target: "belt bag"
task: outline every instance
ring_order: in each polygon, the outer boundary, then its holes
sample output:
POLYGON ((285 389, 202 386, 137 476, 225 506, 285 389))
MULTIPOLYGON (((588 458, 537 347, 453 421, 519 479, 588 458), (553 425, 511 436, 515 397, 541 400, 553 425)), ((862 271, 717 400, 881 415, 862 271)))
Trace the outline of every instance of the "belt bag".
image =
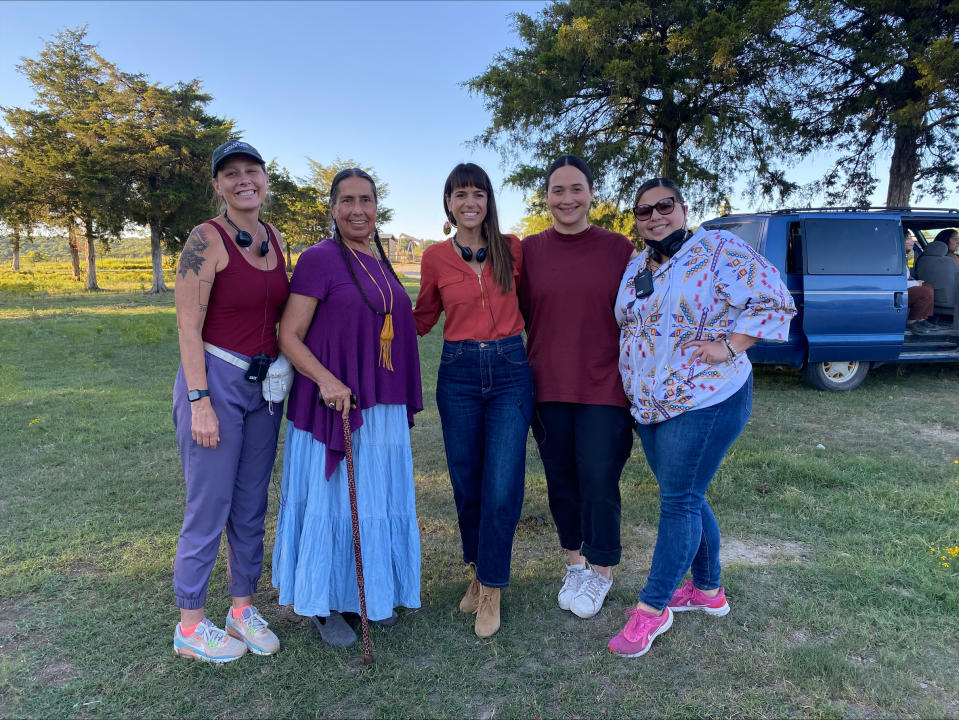
MULTIPOLYGON (((278 357, 271 363, 266 377, 262 383, 262 393, 265 400, 271 403, 281 403, 287 397, 292 385, 294 370, 292 364, 281 352, 278 357)), ((250 367, 248 362, 217 346, 207 343, 203 343, 204 349, 212 355, 245 371, 250 367)))

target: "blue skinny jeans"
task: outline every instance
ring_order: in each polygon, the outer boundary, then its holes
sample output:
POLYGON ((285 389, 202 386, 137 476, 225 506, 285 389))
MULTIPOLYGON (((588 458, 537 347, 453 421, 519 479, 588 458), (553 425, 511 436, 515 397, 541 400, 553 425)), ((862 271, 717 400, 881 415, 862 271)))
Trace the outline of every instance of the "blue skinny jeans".
POLYGON ((752 405, 752 374, 734 395, 715 405, 691 410, 660 423, 636 426, 646 457, 660 487, 660 515, 656 545, 646 585, 639 594, 639 600, 658 610, 665 608, 686 572, 690 569, 695 587, 708 591, 720 587, 720 535, 717 521, 705 497, 706 491, 727 452, 748 422, 752 405))
POLYGON ((526 445, 533 405, 532 377, 521 335, 515 335, 501 340, 445 342, 439 367, 436 398, 442 425, 444 442, 462 542, 464 563, 476 563, 477 578, 484 586, 498 588, 509 586, 511 553, 515 531, 520 517, 524 495, 526 445))

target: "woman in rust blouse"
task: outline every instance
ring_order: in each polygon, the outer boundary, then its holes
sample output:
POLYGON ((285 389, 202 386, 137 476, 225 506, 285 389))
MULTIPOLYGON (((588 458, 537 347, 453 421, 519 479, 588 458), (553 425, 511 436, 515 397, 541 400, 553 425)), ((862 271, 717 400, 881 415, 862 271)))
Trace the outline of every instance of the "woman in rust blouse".
POLYGON ((438 376, 436 396, 461 535, 464 561, 470 565, 473 577, 459 607, 461 611, 475 614, 475 634, 488 638, 500 628, 500 589, 509 585, 512 542, 521 511, 524 492, 526 443, 533 405, 532 378, 522 338, 524 322, 518 306, 517 287, 523 256, 518 238, 500 233, 492 186, 486 171, 472 163, 457 165, 446 180, 443 196, 444 212, 457 233, 449 240, 426 249, 421 264, 421 286, 414 313, 418 335, 427 334, 445 310, 444 344, 438 376))

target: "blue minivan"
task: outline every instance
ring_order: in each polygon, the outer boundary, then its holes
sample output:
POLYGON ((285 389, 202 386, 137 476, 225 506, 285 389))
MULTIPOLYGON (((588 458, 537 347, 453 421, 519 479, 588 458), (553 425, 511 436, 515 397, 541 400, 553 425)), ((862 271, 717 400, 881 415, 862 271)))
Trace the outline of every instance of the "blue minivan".
POLYGON ((959 333, 954 318, 941 317, 937 332, 918 334, 907 331, 907 262, 903 232, 913 230, 922 249, 939 230, 959 227, 959 210, 911 208, 819 208, 727 215, 703 223, 704 227, 724 229, 737 235, 778 267, 799 311, 791 324, 787 343, 757 342, 747 353, 754 363, 772 363, 801 369, 804 380, 817 389, 836 391, 850 390, 860 385, 871 367, 890 362, 959 362, 959 333))

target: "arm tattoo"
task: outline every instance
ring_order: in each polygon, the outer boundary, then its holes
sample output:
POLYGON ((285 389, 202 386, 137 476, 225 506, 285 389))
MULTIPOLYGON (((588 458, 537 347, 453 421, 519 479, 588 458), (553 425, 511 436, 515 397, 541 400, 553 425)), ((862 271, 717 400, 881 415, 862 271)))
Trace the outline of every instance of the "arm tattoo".
POLYGON ((202 238, 198 227, 191 232, 187 240, 186 244, 180 258, 178 270, 183 277, 186 277, 190 269, 198 276, 202 265, 206 260, 203 256, 203 251, 207 248, 209 243, 202 238))
POLYGON ((199 303, 199 309, 201 313, 205 313, 207 311, 210 298, 212 291, 213 283, 204 280, 200 280, 198 289, 199 303))

